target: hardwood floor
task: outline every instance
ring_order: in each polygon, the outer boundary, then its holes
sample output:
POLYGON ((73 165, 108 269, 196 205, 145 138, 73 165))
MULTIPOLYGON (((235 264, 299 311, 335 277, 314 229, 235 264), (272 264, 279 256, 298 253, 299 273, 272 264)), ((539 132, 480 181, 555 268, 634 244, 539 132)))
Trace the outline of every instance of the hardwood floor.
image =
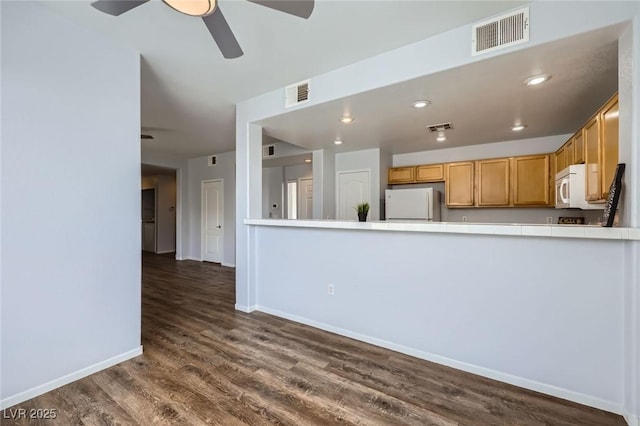
POLYGON ((245 425, 279 424, 296 425, 357 424, 366 425, 626 425, 619 416, 501 383, 356 341, 262 313, 245 314, 235 311, 234 269, 191 261, 176 262, 169 257, 144 254, 143 259, 143 316, 142 331, 143 355, 13 407, 13 414, 18 409, 56 409, 57 419, 33 421, 10 419, 9 409, 2 412, 1 425, 41 424, 46 425, 163 425, 245 425))

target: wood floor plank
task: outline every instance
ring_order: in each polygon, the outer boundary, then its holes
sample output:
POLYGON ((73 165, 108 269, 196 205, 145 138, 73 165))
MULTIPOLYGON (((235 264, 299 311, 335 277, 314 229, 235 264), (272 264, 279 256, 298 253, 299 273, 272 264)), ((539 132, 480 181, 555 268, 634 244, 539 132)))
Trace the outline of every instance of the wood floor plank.
POLYGON ((626 423, 620 416, 509 385, 326 332, 260 312, 249 314, 235 311, 234 269, 210 263, 190 261, 177 262, 169 256, 144 253, 143 258, 142 331, 143 355, 13 407, 0 413, 2 425, 256 425, 410 425, 465 426, 504 425, 537 426, 543 425, 622 426, 626 423), (19 410, 56 409, 55 420, 10 418, 19 410))

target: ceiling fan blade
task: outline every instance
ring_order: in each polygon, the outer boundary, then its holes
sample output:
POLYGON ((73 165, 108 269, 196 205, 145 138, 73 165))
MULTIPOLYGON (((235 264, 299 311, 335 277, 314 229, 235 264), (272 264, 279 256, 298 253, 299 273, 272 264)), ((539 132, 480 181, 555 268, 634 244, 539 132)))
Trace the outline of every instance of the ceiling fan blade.
POLYGON ((90 4, 95 8, 100 11, 113 16, 118 16, 128 11, 149 1, 150 0, 98 0, 90 4))
POLYGON ((314 7, 314 0, 248 0, 248 1, 280 11, 289 14, 307 19, 312 14, 314 7))
POLYGON ((213 14, 202 18, 217 45, 225 58, 229 59, 233 58, 237 58, 243 55, 243 52, 240 46, 219 7, 217 7, 213 14))

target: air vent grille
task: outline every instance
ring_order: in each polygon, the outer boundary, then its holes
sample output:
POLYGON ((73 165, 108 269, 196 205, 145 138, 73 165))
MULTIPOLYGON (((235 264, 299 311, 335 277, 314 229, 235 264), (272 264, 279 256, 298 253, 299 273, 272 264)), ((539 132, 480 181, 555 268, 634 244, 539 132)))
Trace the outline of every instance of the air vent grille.
POLYGON ((444 123, 430 125, 426 127, 432 132, 441 132, 447 130, 451 130, 452 126, 451 122, 448 122, 444 123))
POLYGON ((472 30, 472 55, 477 55, 497 50, 529 41, 529 8, 524 8, 509 14, 504 15, 473 25, 472 30))
POLYGON ((297 88, 297 100, 298 102, 305 101, 309 99, 309 87, 308 83, 304 83, 306 84, 299 85, 297 88))
POLYGON ((310 90, 309 79, 286 87, 285 90, 285 107, 291 107, 309 101, 310 90))
POLYGON ((217 157, 213 155, 208 157, 208 166, 213 167, 211 166, 216 166, 217 162, 217 157))
POLYGON ((267 145, 263 146, 263 158, 266 157, 271 157, 275 155, 275 146, 273 145, 267 145))

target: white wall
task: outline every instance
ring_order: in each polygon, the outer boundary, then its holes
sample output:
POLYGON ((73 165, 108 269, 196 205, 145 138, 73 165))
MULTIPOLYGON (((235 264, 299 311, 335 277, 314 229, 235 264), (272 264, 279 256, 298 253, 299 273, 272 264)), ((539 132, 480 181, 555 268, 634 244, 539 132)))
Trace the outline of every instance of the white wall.
POLYGON ((141 353, 140 220, 140 73, 139 56, 50 12, 47 8, 32 2, 1 2, 2 16, 2 91, 1 144, 2 161, 1 322, 0 407, 5 408, 141 353))
POLYGON ((201 181, 222 179, 224 183, 224 232, 222 265, 235 267, 235 151, 226 153, 216 154, 218 163, 214 166, 208 166, 208 156, 195 158, 188 160, 188 208, 184 210, 188 212, 189 236, 189 259, 201 260, 201 181))
POLYGON ((513 250, 514 239, 508 237, 326 230, 291 228, 256 227, 258 259, 255 267, 259 290, 257 301, 258 309, 434 360, 524 386, 609 409, 619 410, 622 393, 623 313, 619 307, 623 292, 623 242, 581 240, 578 245, 572 240, 553 240, 530 238, 518 244, 518 250, 513 250), (328 283, 334 284, 335 296, 327 295, 328 283), (300 240, 305 242, 305 252, 298 250, 300 240), (286 259, 287 268, 282 268, 282 259, 286 259), (558 267, 558 259, 563 259, 562 267, 558 267))
MULTIPOLYGON (((640 228, 640 155, 640 124, 638 120, 640 108, 640 42, 640 18, 636 16, 634 25, 629 27, 619 39, 619 65, 620 139, 620 162, 626 163, 623 196, 621 206, 621 222, 640 228)), ((640 275, 640 242, 630 242, 626 245, 625 256, 625 288, 624 301, 625 323, 624 394, 625 417, 630 425, 636 426, 640 425, 640 275)))
POLYGON ((312 163, 313 165, 313 219, 335 219, 336 216, 335 205, 336 190, 335 185, 335 152, 325 149, 313 151, 312 163))

